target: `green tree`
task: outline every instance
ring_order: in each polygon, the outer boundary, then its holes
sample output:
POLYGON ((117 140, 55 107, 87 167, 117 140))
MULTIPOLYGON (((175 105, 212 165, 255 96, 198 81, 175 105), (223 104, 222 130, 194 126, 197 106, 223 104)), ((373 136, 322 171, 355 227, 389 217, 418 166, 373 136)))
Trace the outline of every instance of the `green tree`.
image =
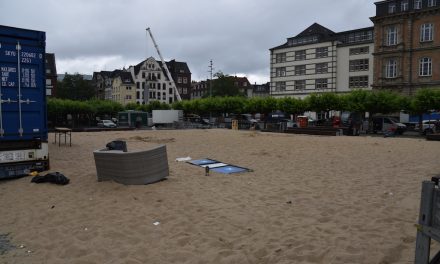
POLYGON ((78 100, 87 100, 91 99, 95 96, 95 92, 92 83, 88 80, 84 80, 83 76, 77 73, 73 75, 66 73, 63 80, 60 82, 58 84, 57 98, 65 99, 78 100))
POLYGON ((342 106, 339 96, 334 93, 324 93, 320 94, 311 94, 311 95, 307 97, 308 107, 309 105, 310 110, 317 112, 326 112, 326 116, 328 117, 330 113, 330 111, 335 110, 341 110, 342 106))
MULTIPOLYGON (((216 73, 215 72, 214 77, 216 77, 216 79, 212 80, 212 96, 216 97, 216 96, 220 97, 233 96, 242 96, 237 86, 234 85, 234 81, 232 77, 228 75, 226 75, 220 71, 216 73)), ((206 97, 210 96, 210 95, 209 91, 205 96, 206 97)))

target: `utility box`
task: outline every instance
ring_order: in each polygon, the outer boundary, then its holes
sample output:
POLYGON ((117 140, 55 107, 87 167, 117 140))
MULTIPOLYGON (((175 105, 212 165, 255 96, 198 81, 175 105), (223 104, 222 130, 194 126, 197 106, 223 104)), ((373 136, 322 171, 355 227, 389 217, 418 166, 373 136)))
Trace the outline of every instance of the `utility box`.
POLYGON ((138 128, 144 126, 148 126, 148 114, 147 112, 139 111, 128 110, 128 111, 119 112, 118 115, 118 125, 121 126, 135 127, 138 128))
POLYGON ((11 178, 26 175, 32 171, 41 171, 49 169, 48 138, 45 77, 45 32, 9 27, 0 25, 0 73, 1 77, 0 88, 0 179, 11 178))
POLYGON ((175 122, 183 121, 183 111, 181 110, 153 110, 152 113, 153 123, 154 125, 158 124, 161 125, 172 124, 175 122))

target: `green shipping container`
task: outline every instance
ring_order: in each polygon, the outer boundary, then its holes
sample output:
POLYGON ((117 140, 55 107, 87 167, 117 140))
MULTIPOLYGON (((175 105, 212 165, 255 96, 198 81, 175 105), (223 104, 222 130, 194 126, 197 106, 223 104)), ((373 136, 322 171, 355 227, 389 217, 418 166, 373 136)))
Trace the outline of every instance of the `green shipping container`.
POLYGON ((132 111, 128 110, 130 111, 119 112, 118 115, 118 125, 121 126, 134 127, 138 128, 144 126, 148 126, 148 114, 147 112, 139 111, 132 111))

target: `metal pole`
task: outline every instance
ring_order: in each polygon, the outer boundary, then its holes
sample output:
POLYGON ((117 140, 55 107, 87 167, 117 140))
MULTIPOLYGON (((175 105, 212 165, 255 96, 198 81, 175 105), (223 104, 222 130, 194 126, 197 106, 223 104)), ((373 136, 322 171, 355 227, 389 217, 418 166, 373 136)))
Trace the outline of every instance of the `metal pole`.
POLYGON ((20 59, 20 55, 21 47, 19 42, 17 42, 17 47, 16 45, 17 53, 17 58, 18 76, 18 97, 19 115, 19 129, 18 131, 21 137, 23 136, 22 117, 21 102, 22 104, 21 96, 22 98, 21 89, 21 74, 20 59))
POLYGON ((420 227, 417 232, 416 242, 415 259, 415 264, 425 264, 429 263, 430 253, 430 247, 431 237, 425 234, 420 230, 422 226, 430 227, 432 222, 432 213, 434 193, 435 187, 435 183, 431 181, 424 181, 422 184, 421 198, 419 214, 419 219, 418 223, 420 227))
POLYGON ((212 85, 213 70, 213 63, 211 58, 209 67, 210 69, 210 91, 209 96, 212 97, 212 87, 213 83, 212 85))

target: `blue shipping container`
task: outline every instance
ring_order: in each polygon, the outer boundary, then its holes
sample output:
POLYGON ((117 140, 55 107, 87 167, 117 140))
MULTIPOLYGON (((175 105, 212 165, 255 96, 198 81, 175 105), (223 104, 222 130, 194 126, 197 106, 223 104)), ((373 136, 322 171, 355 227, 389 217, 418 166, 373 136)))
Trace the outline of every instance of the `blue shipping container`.
POLYGON ((0 70, 1 74, 0 99, 0 142, 14 140, 38 140, 47 141, 47 123, 46 100, 45 77, 45 33, 43 32, 10 27, 0 26, 0 70))
POLYGON ((9 27, 0 25, 0 153, 0 179, 11 178, 26 175, 32 171, 43 171, 49 168, 47 116, 45 77, 45 32, 9 27))

